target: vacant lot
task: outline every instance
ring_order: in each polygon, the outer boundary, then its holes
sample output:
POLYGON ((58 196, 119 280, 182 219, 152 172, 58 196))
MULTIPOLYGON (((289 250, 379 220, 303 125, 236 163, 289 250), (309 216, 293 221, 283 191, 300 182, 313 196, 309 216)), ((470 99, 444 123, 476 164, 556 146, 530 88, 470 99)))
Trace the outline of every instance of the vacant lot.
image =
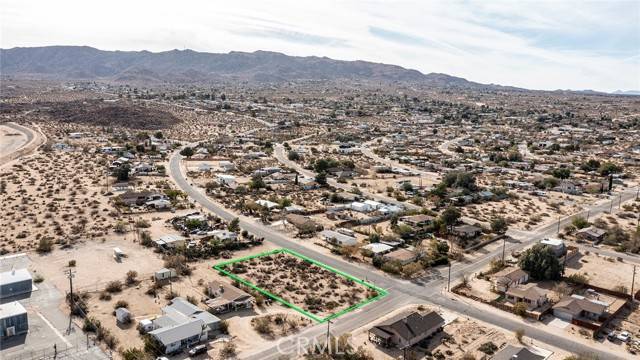
POLYGON ((319 319, 339 312, 366 300, 378 296, 378 292, 352 280, 286 252, 279 252, 256 257, 226 265, 226 269, 266 291, 301 309, 310 313, 319 319))

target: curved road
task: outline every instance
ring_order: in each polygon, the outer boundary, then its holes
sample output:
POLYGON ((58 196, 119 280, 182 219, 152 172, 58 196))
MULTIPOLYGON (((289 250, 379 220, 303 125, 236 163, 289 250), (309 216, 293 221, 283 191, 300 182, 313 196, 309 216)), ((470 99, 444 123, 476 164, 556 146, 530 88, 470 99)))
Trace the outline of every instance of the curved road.
POLYGON ((9 128, 15 131, 23 133, 26 137, 26 141, 22 144, 10 152, 6 153, 0 154, 0 166, 2 166, 9 162, 19 158, 25 155, 34 150, 46 140, 43 135, 34 133, 35 131, 27 127, 13 123, 3 123, 2 126, 9 128))
MULTIPOLYGON (((240 227, 281 247, 286 247, 358 277, 369 281, 389 291, 388 296, 365 307, 336 319, 331 329, 338 333, 349 332, 371 323, 392 311, 406 304, 426 302, 500 327, 508 331, 524 328, 526 336, 559 348, 576 353, 587 351, 608 359, 622 358, 620 353, 612 353, 603 348, 578 342, 570 338, 562 337, 538 326, 533 326, 522 320, 516 318, 497 309, 490 311, 480 309, 471 302, 458 301, 447 293, 441 292, 447 280, 437 271, 430 274, 425 278, 412 281, 406 281, 388 276, 372 268, 349 262, 322 254, 300 244, 298 240, 292 239, 248 217, 240 216, 240 227)), ((236 216, 208 198, 203 191, 192 186, 185 177, 181 167, 182 156, 176 151, 170 160, 169 167, 170 173, 180 188, 199 204, 223 219, 230 220, 236 216)), ((283 353, 296 348, 298 344, 308 344, 313 339, 324 336, 326 329, 325 324, 310 327, 297 335, 286 338, 270 348, 259 350, 247 357, 251 359, 275 359, 280 357, 283 353)), ((455 280, 466 274, 479 271, 493 258, 501 253, 500 248, 471 264, 457 264, 452 266, 452 279, 455 280)), ((555 234, 556 224, 549 224, 540 228, 525 241, 508 245, 507 251, 523 248, 545 237, 555 234)), ((592 215, 609 210, 608 202, 593 206, 590 210, 592 215)), ((633 198, 636 191, 622 193, 623 201, 633 198)), ((561 219, 561 227, 571 221, 571 217, 561 219)))

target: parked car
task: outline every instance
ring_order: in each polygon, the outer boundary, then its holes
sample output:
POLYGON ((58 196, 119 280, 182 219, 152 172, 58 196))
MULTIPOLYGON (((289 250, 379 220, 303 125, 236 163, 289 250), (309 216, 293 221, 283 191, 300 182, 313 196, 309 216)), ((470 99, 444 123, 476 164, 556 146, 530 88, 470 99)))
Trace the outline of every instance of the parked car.
POLYGON ((607 339, 612 342, 616 340, 616 333, 613 331, 612 331, 607 334, 607 339))
POLYGON ((198 345, 192 348, 188 351, 188 355, 190 356, 194 356, 202 354, 207 352, 207 346, 202 344, 203 345, 198 345))
POLYGON ((628 342, 631 338, 631 337, 630 333, 626 331, 623 331, 619 334, 618 334, 616 338, 621 341, 624 342, 628 342))

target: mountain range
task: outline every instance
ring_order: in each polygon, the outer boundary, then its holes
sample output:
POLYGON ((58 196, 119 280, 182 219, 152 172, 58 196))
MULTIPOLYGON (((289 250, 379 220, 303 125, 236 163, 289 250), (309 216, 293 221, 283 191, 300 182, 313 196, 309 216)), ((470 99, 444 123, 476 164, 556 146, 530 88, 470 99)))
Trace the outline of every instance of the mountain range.
POLYGON ((495 85, 488 85, 472 82, 462 78, 438 73, 426 74, 399 66, 363 61, 345 61, 313 56, 306 57, 290 56, 280 53, 267 51, 218 53, 197 52, 192 50, 175 50, 155 53, 147 51, 105 51, 85 46, 49 46, 45 47, 19 47, 8 49, 0 49, 0 73, 5 76, 16 76, 70 80, 102 80, 120 82, 145 82, 198 83, 216 81, 243 81, 255 83, 273 83, 291 81, 330 81, 349 80, 392 83, 415 84, 443 88, 502 89, 517 89, 495 85))

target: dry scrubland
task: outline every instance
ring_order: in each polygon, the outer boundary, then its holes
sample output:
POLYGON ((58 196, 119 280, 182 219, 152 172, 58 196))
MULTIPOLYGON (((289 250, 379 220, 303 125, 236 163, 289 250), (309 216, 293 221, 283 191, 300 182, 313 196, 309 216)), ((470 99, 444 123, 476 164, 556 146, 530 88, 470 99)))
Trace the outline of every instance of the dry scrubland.
POLYGON ((275 295, 320 317, 325 317, 356 304, 368 298, 377 296, 376 292, 368 289, 364 286, 318 266, 284 253, 280 253, 251 259, 231 265, 231 271, 241 277, 251 282, 257 286, 275 295))
POLYGON ((0 181, 3 190, 0 194, 0 201, 3 205, 1 210, 0 225, 3 229, 0 239, 1 252, 16 252, 34 249, 41 246, 40 250, 45 251, 55 243, 62 246, 71 244, 80 239, 104 237, 116 222, 106 199, 100 195, 104 184, 104 168, 97 164, 98 155, 86 152, 55 152, 39 150, 31 156, 19 162, 3 168, 0 174, 0 181))

